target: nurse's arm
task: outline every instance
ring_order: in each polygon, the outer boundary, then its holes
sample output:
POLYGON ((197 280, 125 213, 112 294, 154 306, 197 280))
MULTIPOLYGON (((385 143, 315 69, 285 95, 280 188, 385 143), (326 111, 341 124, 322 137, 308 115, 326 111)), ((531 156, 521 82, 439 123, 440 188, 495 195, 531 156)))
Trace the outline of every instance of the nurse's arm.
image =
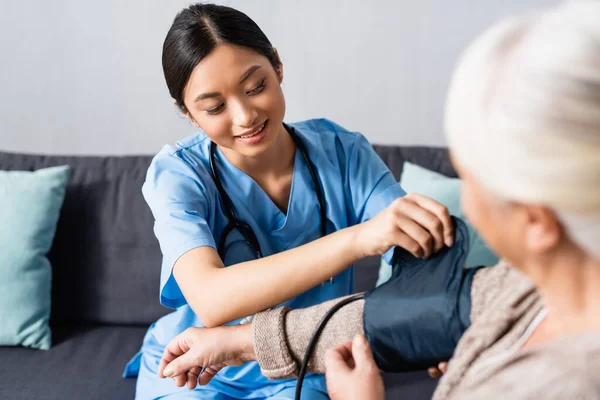
POLYGON ((223 268, 223 264, 213 247, 198 247, 187 252, 178 259, 173 268, 173 274, 188 303, 206 327, 212 327, 268 309, 301 294, 338 274, 360 259, 372 255, 381 255, 394 246, 399 246, 407 250, 417 257, 428 257, 444 245, 444 238, 451 240, 453 228, 447 208, 430 199, 407 195, 394 201, 385 209, 368 221, 333 233, 309 243, 271 256, 223 268))
POLYGON ((173 274, 186 300, 206 327, 212 327, 268 309, 301 294, 340 273, 365 255, 357 243, 359 239, 359 225, 338 231, 308 244, 270 256, 224 268, 217 252, 211 247, 198 247, 187 252, 178 259, 173 268, 173 274))

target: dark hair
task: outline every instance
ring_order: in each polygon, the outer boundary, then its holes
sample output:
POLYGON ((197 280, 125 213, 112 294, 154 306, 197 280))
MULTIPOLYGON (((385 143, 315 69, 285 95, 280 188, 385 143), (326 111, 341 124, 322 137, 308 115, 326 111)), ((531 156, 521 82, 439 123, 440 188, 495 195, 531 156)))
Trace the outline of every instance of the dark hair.
POLYGON ((184 89, 195 66, 219 44, 229 44, 247 48, 265 56, 276 69, 280 67, 280 61, 272 45, 266 36, 254 21, 245 14, 232 8, 213 4, 194 4, 178 13, 163 43, 162 62, 164 75, 170 94, 182 110, 186 111, 183 99, 184 89))

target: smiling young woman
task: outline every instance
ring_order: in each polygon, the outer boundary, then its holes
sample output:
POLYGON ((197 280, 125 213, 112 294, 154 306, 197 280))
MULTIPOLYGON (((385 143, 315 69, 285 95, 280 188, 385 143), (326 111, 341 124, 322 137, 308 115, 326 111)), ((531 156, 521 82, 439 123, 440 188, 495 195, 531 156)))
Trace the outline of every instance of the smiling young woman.
MULTIPOLYGON (((256 313, 284 303, 293 307, 305 307, 353 292, 353 263, 364 256, 389 254, 392 247, 401 246, 422 258, 452 243, 452 228, 447 209, 434 201, 420 196, 406 196, 365 138, 326 119, 284 124, 286 106, 282 90, 283 66, 278 54, 259 27, 246 15, 229 7, 198 3, 178 13, 163 45, 163 68, 169 92, 182 113, 200 131, 167 147, 152 160, 142 192, 155 217, 155 230, 163 255, 160 296, 161 304, 177 310, 159 320, 148 331, 140 353, 128 364, 126 375, 138 375, 137 398, 200 398, 204 399, 255 398, 291 398, 295 380, 268 381, 255 362, 223 369, 210 385, 196 388, 198 368, 174 380, 163 380, 157 374, 160 357, 171 339, 190 326, 236 325, 256 313), (180 387, 187 383, 194 391, 180 387)), ((327 399, 324 376, 315 374, 308 377, 304 389, 308 399, 327 399)))
MULTIPOLYGON (((573 1, 540 12, 509 18, 488 29, 469 46, 457 64, 448 95, 445 126, 453 163, 463 180, 461 196, 462 210, 476 229, 502 260, 496 267, 477 270, 471 289, 470 326, 461 338, 450 361, 439 368, 445 374, 435 391, 434 400, 525 399, 600 399, 600 386, 596 371, 600 366, 600 133, 600 1, 573 1)), ((256 359, 270 378, 288 378, 297 374, 311 335, 325 313, 340 300, 332 300, 320 305, 294 310, 285 307, 258 313, 250 326, 187 329, 169 343, 159 367, 161 375, 177 378, 198 365, 208 367, 202 383, 218 378, 222 365, 256 359)), ((323 330, 308 367, 315 372, 327 371, 329 394, 335 399, 383 399, 384 391, 379 369, 364 340, 347 341, 357 333, 364 333, 363 312, 365 301, 357 301, 339 310, 323 330)), ((398 292, 397 306, 404 306, 405 294, 398 292)), ((423 319, 413 310, 417 325, 423 326, 423 319)))

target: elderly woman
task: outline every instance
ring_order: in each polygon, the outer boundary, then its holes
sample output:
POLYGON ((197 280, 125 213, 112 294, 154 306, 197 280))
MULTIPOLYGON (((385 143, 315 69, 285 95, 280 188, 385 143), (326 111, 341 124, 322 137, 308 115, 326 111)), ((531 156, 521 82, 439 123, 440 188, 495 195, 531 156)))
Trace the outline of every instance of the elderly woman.
MULTIPOLYGON (((600 1, 573 2, 545 12, 506 20, 488 30, 468 48, 459 63, 449 91, 446 113, 446 130, 454 164, 464 180, 462 198, 464 213, 488 243, 504 259, 498 266, 477 272, 472 288, 471 325, 460 341, 433 398, 438 399, 523 398, 600 399, 600 380, 596 375, 600 367, 600 179, 600 1)), ((165 353, 160 370, 163 376, 176 376, 202 366, 208 367, 199 382, 204 385, 223 365, 257 358, 264 374, 273 379, 295 375, 313 329, 332 302, 305 309, 277 309, 258 314, 251 325, 207 330, 193 327, 174 340, 165 353)), ((335 399, 366 399, 383 398, 383 384, 364 339, 347 341, 362 331, 362 302, 355 302, 339 311, 324 330, 311 363, 312 371, 327 372, 329 395, 335 399)))

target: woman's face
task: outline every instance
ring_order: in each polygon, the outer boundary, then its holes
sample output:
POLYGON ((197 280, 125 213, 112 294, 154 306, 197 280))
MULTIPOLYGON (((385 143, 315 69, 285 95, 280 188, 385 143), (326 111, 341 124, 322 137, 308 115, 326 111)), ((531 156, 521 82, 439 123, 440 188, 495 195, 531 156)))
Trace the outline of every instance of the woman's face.
POLYGON ((499 256, 508 260, 515 266, 522 265, 527 253, 527 246, 525 238, 528 227, 527 212, 519 205, 500 199, 482 187, 473 175, 453 157, 452 161, 463 182, 461 190, 461 206, 465 216, 494 252, 499 256))
POLYGON ((285 101, 280 85, 282 81, 282 69, 276 71, 267 58, 260 54, 246 48, 220 44, 195 67, 185 88, 184 103, 188 111, 188 117, 194 125, 203 130, 209 138, 222 148, 230 149, 244 156, 254 157, 262 153, 273 144, 283 129, 282 124, 285 112, 285 101))

